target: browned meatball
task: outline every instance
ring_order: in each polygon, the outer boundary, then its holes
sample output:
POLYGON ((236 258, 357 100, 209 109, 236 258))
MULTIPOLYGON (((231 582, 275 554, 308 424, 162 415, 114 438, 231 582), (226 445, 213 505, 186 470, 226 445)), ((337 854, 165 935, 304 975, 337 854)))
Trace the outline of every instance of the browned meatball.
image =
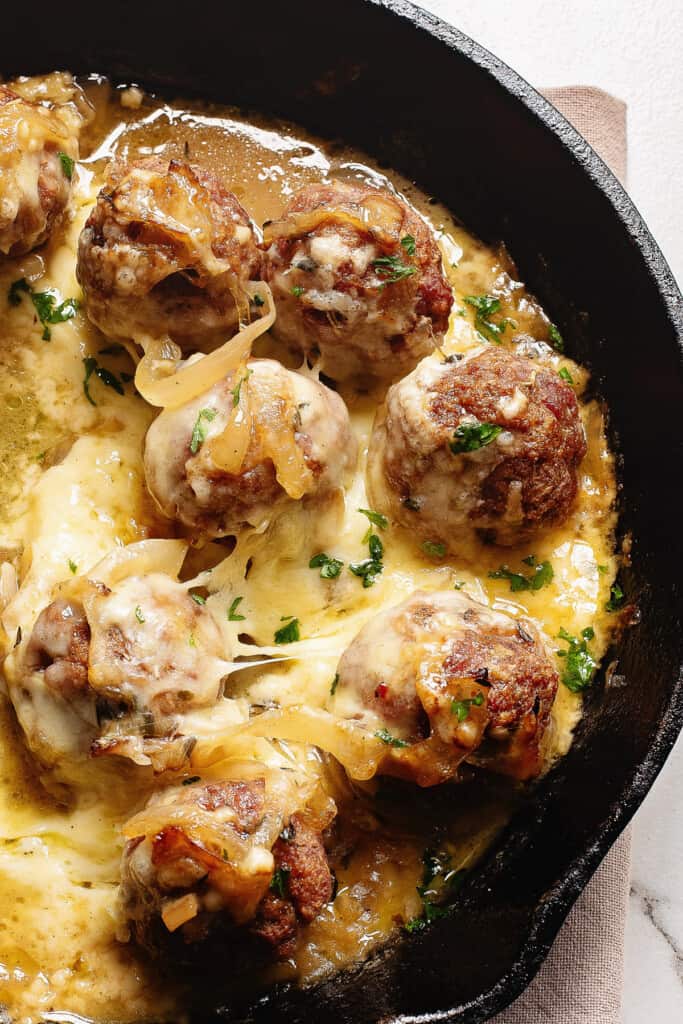
POLYGON ((53 104, 33 102, 23 98, 10 88, 0 85, 0 254, 12 256, 23 255, 45 242, 61 220, 69 200, 74 161, 78 158, 78 139, 73 119, 61 118, 59 108, 53 104))
POLYGON ((195 603, 183 586, 163 573, 127 577, 111 588, 84 580, 74 581, 75 596, 56 599, 41 612, 28 639, 11 653, 7 666, 9 693, 30 748, 45 766, 65 769, 88 758, 116 754, 142 766, 151 765, 156 772, 180 768, 186 761, 194 741, 182 731, 182 716, 189 711, 215 704, 222 682, 230 667, 224 641, 208 609, 195 603))
POLYGON ((243 284, 259 275, 260 255, 249 217, 236 198, 205 168, 179 161, 151 158, 128 164, 115 163, 80 236, 77 269, 89 318, 109 337, 123 339, 169 336, 183 348, 196 347, 234 328, 240 317, 248 319, 249 307, 243 284))
POLYGON ((372 618, 349 646, 339 662, 334 712, 381 739, 387 748, 377 771, 412 780, 425 787, 455 777, 464 760, 523 780, 538 775, 544 765, 542 744, 559 678, 534 623, 495 612, 457 591, 430 593, 415 592, 407 601, 372 618))
POLYGON ((402 376, 434 348, 446 331, 453 296, 443 273, 439 249, 426 223, 397 194, 371 186, 334 182, 304 186, 291 200, 280 219, 267 225, 263 236, 267 247, 263 274, 271 287, 278 311, 273 333, 292 348, 321 358, 323 372, 337 380, 358 377, 390 381, 402 376))
POLYGON ((321 834, 337 813, 331 800, 316 794, 310 800, 308 787, 288 778, 289 773, 255 765, 250 777, 197 783, 170 789, 152 799, 147 808, 123 828, 129 838, 123 857, 121 903, 138 942, 154 945, 160 918, 169 933, 178 932, 186 942, 197 942, 218 931, 224 941, 231 936, 238 940, 240 926, 279 959, 293 955, 300 926, 313 920, 332 897, 333 883, 321 834))
POLYGON ((368 488, 374 505, 423 537, 441 541, 453 551, 466 547, 473 530, 491 542, 506 545, 520 543, 545 527, 563 521, 569 513, 578 490, 578 466, 587 449, 575 393, 556 373, 526 358, 488 347, 458 362, 423 361, 414 372, 390 389, 385 402, 378 412, 371 441, 368 466, 368 488))
POLYGON ((356 449, 345 404, 337 394, 312 379, 285 369, 277 361, 255 360, 196 399, 180 407, 163 412, 150 427, 145 444, 145 470, 147 486, 164 514, 183 523, 190 530, 213 537, 235 534, 247 524, 258 525, 290 499, 324 497, 340 489, 349 470, 355 465, 356 449), (234 445, 244 444, 240 457, 234 458, 234 446, 215 448, 239 426, 234 445))

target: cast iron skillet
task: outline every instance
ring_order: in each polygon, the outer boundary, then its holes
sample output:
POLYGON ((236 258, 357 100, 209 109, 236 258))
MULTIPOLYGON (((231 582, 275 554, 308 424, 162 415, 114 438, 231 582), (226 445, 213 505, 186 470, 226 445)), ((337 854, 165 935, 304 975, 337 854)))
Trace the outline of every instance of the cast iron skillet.
MULTIPOLYGON (((418 181, 485 240, 504 238, 519 264, 521 275, 561 328, 570 354, 589 365, 610 409, 612 440, 622 457, 621 528, 634 536, 632 569, 623 574, 626 592, 639 600, 641 624, 626 634, 616 654, 626 686, 606 686, 603 674, 589 694, 585 715, 569 755, 545 778, 510 827, 502 844, 473 877, 452 914, 421 934, 402 939, 361 966, 305 992, 284 989, 245 1008, 230 1003, 230 965, 226 963, 207 1006, 223 1005, 217 1014, 197 1003, 195 1021, 373 1022, 404 1014, 403 1019, 481 1022, 513 1000, 533 977, 574 901, 651 786, 683 723, 681 608, 682 551, 680 513, 683 303, 667 265, 643 222, 614 177, 558 112, 512 71, 464 35, 402 0, 382 2, 299 0, 187 5, 153 2, 103 7, 91 0, 74 0, 56 16, 54 0, 29 4, 15 4, 0 47, 0 64, 5 75, 69 68, 75 72, 99 72, 160 91, 212 98, 291 118, 323 136, 343 138, 418 181)), ((197 990, 213 987, 208 976, 197 990)))

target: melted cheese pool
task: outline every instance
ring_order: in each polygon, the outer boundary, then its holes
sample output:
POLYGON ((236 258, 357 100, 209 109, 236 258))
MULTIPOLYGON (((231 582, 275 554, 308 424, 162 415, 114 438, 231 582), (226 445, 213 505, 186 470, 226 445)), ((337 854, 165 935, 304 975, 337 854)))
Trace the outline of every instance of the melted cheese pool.
MULTIPOLYGON (((332 174, 347 180, 385 181, 364 155, 336 150, 281 122, 247 122, 232 110, 167 106, 150 100, 131 110, 136 98, 93 82, 87 87, 96 112, 76 175, 71 216, 47 246, 26 257, 0 263, 0 395, 5 412, 0 430, 0 556, 18 572, 20 588, 3 615, 5 648, 27 633, 59 582, 87 571, 113 548, 152 536, 173 536, 172 527, 158 516, 145 490, 141 451, 144 435, 155 414, 127 382, 123 396, 92 377, 89 403, 84 392, 84 357, 93 356, 119 376, 133 369, 125 352, 112 353, 82 312, 53 328, 46 343, 30 303, 8 304, 10 284, 24 276, 38 292, 54 287, 63 299, 80 295, 74 272, 77 241, 111 156, 185 156, 207 165, 228 183, 258 223, 275 216, 296 187, 332 174)), ((295 505, 263 531, 246 531, 229 557, 219 544, 190 553, 188 578, 210 567, 208 607, 228 633, 236 656, 279 655, 269 664, 246 663, 229 681, 225 704, 237 709, 297 705, 326 709, 338 657, 370 616, 405 599, 413 591, 458 587, 496 609, 532 616, 552 641, 563 628, 576 637, 589 625, 596 631, 591 651, 599 661, 610 640, 611 622, 604 609, 614 577, 614 464, 605 442, 601 409, 595 401, 582 405, 589 451, 581 467, 579 500, 569 520, 533 546, 502 551, 479 545, 458 561, 430 560, 407 532, 393 526, 383 533, 385 571, 369 589, 348 572, 328 581, 307 567, 312 554, 324 549, 346 564, 366 557, 365 457, 378 395, 344 394, 361 453, 354 482, 341 503, 316 516, 295 505), (530 554, 552 563, 555 578, 538 592, 511 593, 508 580, 488 577, 503 561, 517 567, 530 554), (273 647, 274 634, 287 615, 299 619, 301 640, 286 647, 273 647), (237 593, 244 619, 227 623, 226 610, 237 593)), ((35 1024, 48 1012, 68 1012, 99 1020, 182 1020, 185 994, 120 936, 116 907, 122 824, 147 796, 126 777, 113 778, 106 794, 82 788, 77 794, 40 783, 6 698, 0 696, 0 1003, 15 1024, 35 1024)), ((343 810, 348 835, 330 855, 338 882, 337 898, 302 933, 296 958, 270 974, 307 983, 361 958, 422 911, 418 893, 424 848, 445 843, 455 869, 470 867, 495 838, 513 810, 517 796, 513 783, 489 778, 456 787, 447 802, 434 793, 417 793, 409 809, 394 784, 353 787, 314 748, 278 743, 276 751, 322 774, 343 810)), ((548 319, 520 282, 507 254, 478 242, 411 184, 392 174, 392 182, 433 225, 456 298, 444 352, 464 352, 480 343, 465 295, 497 292, 503 312, 531 337, 548 338, 548 319)), ((566 752, 580 711, 580 698, 561 685, 553 711, 552 758, 566 752)), ((557 354, 554 365, 568 368, 579 393, 587 386, 587 372, 557 354)), ((220 735, 220 714, 197 722, 197 730, 220 735)), ((267 338, 256 354, 280 355, 267 338)))

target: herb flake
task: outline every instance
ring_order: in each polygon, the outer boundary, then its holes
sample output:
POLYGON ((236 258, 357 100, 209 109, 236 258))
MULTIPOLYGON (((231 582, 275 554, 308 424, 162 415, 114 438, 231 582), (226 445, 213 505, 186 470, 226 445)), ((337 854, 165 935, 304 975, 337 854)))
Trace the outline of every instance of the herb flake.
POLYGON ((564 628, 560 629, 559 638, 565 641, 568 645, 566 650, 557 650, 557 655, 564 660, 561 675, 561 681, 571 692, 578 693, 590 686, 597 667, 597 663, 588 650, 587 642, 594 638, 594 631, 592 627, 588 627, 582 631, 580 640, 570 635, 564 628))
POLYGON ((484 422, 483 423, 463 424, 457 427, 449 444, 449 448, 454 455, 478 450, 494 442, 502 431, 501 427, 495 424, 484 422))
POLYGON ((381 513, 370 509, 358 508, 358 511, 367 517, 370 523, 382 530, 386 529, 388 525, 388 518, 381 513))
POLYGON ((59 151, 57 155, 59 159, 64 175, 68 180, 72 179, 75 163, 74 159, 64 152, 59 151))
POLYGON ((375 737, 377 738, 387 745, 396 748, 404 748, 409 746, 408 742, 392 735, 386 728, 382 728, 382 729, 374 733, 375 737))
POLYGON ((238 607, 243 600, 243 596, 237 596, 232 602, 228 610, 227 615, 228 621, 245 621, 245 616, 237 612, 238 607))
POLYGON ((391 283, 395 283, 412 276, 417 273, 417 267, 403 263, 399 255, 392 255, 379 257, 372 261, 372 266, 378 276, 386 279, 382 284, 391 283))
POLYGON ((216 410, 211 408, 204 408, 199 410, 192 432, 190 444, 190 452, 195 455, 208 436, 208 424, 214 420, 217 414, 216 410))
POLYGON ((475 328, 481 339, 497 344, 501 344, 504 333, 508 326, 516 328, 517 322, 506 316, 496 323, 490 318, 500 311, 501 304, 499 299, 491 295, 483 295, 477 296, 471 295, 464 297, 464 301, 475 309, 475 328))
POLYGON ((489 578, 509 580, 511 592, 516 593, 524 591, 538 591, 551 582, 554 577, 554 571, 552 565, 548 560, 537 564, 526 560, 526 564, 533 565, 533 571, 530 576, 511 571, 508 565, 504 564, 494 571, 488 573, 489 578))
POLYGON ((320 577, 324 579, 332 579, 338 577, 344 564, 341 560, 334 558, 323 552, 312 557, 309 563, 309 568, 313 569, 320 568, 320 577))
POLYGON ((298 618, 292 617, 286 617, 290 619, 287 623, 275 632, 274 637, 274 643, 280 645, 300 641, 300 624, 298 618))

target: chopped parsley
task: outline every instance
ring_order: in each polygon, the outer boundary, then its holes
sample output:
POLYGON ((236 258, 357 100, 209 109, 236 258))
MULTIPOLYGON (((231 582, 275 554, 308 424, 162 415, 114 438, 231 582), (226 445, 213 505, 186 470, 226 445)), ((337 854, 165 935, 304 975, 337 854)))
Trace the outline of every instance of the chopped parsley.
POLYGON ((123 384, 116 375, 104 367, 100 366, 97 359, 91 355, 83 359, 84 371, 83 390, 86 398, 91 405, 96 406, 97 402, 93 398, 90 392, 90 381, 93 374, 100 379, 102 383, 111 388, 119 394, 124 395, 125 393, 123 384))
POLYGON ((283 865, 275 871, 271 879, 269 886, 270 890, 274 892, 283 899, 286 895, 288 886, 288 879, 291 869, 283 865))
POLYGON ((474 697, 461 700, 453 700, 451 703, 451 713, 456 715, 459 723, 465 721, 469 716, 469 710, 471 706, 479 707, 483 705, 484 701, 484 697, 483 693, 479 692, 474 697))
POLYGON ((457 427, 449 444, 450 449, 453 454, 475 451, 492 443, 502 431, 501 427, 495 424, 485 422, 483 423, 463 424, 457 427))
POLYGON ((196 454, 206 439, 208 432, 208 424, 215 419, 217 413, 215 409, 209 408, 204 408, 199 411, 191 434, 190 450, 192 454, 196 454))
POLYGON ((292 295, 297 298, 301 297, 306 289, 302 286, 294 286, 291 290, 292 295))
POLYGON ((233 408, 238 406, 240 399, 242 386, 254 372, 250 369, 247 369, 244 375, 231 390, 233 401, 233 408))
POLYGON ((400 243, 407 255, 411 256, 415 256, 416 246, 416 242, 414 236, 408 234, 402 238, 400 243))
POLYGON ((554 571, 550 561, 544 561, 537 564, 534 556, 530 556, 523 560, 527 565, 533 566, 533 571, 530 575, 514 572, 505 564, 501 565, 499 569, 489 572, 489 578, 496 579, 504 579, 509 581, 511 592, 532 591, 538 591, 551 582, 554 577, 554 571))
POLYGON ((330 691, 330 695, 334 695, 337 689, 340 677, 338 671, 334 676, 331 686, 330 691))
POLYGON ((423 904, 423 912, 421 916, 413 918, 404 925, 404 929, 410 933, 420 932, 435 920, 444 917, 447 913, 446 902, 453 899, 461 887, 466 875, 466 869, 455 870, 451 866, 452 861, 448 852, 426 849, 423 858, 423 869, 422 884, 416 888, 423 904))
POLYGON ((277 644, 285 644, 300 641, 300 624, 298 618, 290 616, 282 616, 281 621, 289 619, 286 624, 276 631, 274 635, 274 642, 277 644))
POLYGON ((558 372, 560 377, 567 383, 570 385, 574 385, 574 381, 568 368, 563 366, 558 372))
POLYGON ((206 604, 206 598, 200 594, 196 593, 190 593, 191 599, 198 605, 202 606, 206 604))
POLYGON ((68 559, 68 566, 70 570, 73 575, 77 575, 76 574, 78 570, 78 565, 72 559, 68 559))
POLYGON ((562 683, 572 692, 579 692, 590 686, 597 667, 597 663, 588 650, 587 642, 593 639, 595 634, 592 627, 587 627, 581 632, 581 641, 570 635, 564 628, 560 629, 559 638, 565 641, 568 646, 566 650, 557 650, 557 656, 564 659, 561 677, 562 683))
POLYGON ((64 174, 67 179, 72 180, 73 172, 75 165, 75 161, 67 154, 61 151, 57 154, 64 174))
POLYGON ((320 577, 324 579, 332 579, 338 577, 344 564, 343 561, 334 558, 322 552, 313 557, 309 563, 309 568, 313 569, 320 568, 320 577))
POLYGON ((564 352, 564 342, 561 334, 555 324, 551 323, 548 328, 548 337, 553 348, 560 353, 564 352))
POLYGON ((615 582, 611 587, 609 600, 605 603, 605 610, 609 612, 615 612, 621 609, 625 600, 625 594, 622 588, 618 582, 615 582))
POLYGON ((227 615, 228 621, 245 621, 245 616, 237 612, 237 608, 243 600, 243 596, 237 596, 232 602, 228 610, 227 615))
POLYGON ((386 279, 384 283, 395 283, 412 276, 417 273, 417 267, 403 263, 399 255, 379 257, 372 261, 372 265, 377 275, 386 279))
POLYGON ((608 566, 605 564, 597 564, 597 569, 600 574, 606 574, 608 571, 608 566))
POLYGON ((389 746, 396 748, 404 748, 409 746, 408 742, 392 735, 385 727, 373 734, 384 743, 389 746))
POLYGON ((35 292, 24 277, 11 284, 8 293, 8 302, 15 307, 21 303, 21 292, 29 295, 43 328, 42 339, 48 341, 52 338, 49 325, 61 323, 73 318, 80 307, 78 300, 74 298, 68 298, 60 303, 58 303, 59 296, 57 290, 49 289, 43 292, 35 292))
POLYGON ((141 609, 140 605, 137 605, 134 611, 135 617, 138 623, 143 624, 145 623, 145 619, 141 609))
POLYGON ((353 562, 349 564, 349 568, 350 572, 362 579, 364 588, 368 588, 373 585, 377 578, 382 572, 384 567, 382 560, 384 551, 381 539, 375 534, 371 534, 368 539, 369 551, 370 557, 360 562, 353 562))
POLYGON ((432 541, 424 541, 421 546, 422 550, 430 557, 437 559, 440 559, 444 557, 446 552, 446 546, 444 543, 432 541))
POLYGON ((385 515, 370 509, 358 508, 358 511, 367 517, 370 523, 382 530, 386 529, 388 525, 388 519, 385 515))
POLYGON ((201 780, 201 777, 198 775, 194 775, 189 777, 188 777, 182 781, 182 786, 187 786, 195 783, 201 780))
POLYGON ((473 296, 464 296, 464 301, 475 309, 475 329, 482 340, 500 344, 504 333, 508 326, 515 328, 518 324, 510 318, 506 317, 497 322, 493 321, 491 317, 500 311, 501 305, 500 300, 494 296, 488 295, 473 296))

